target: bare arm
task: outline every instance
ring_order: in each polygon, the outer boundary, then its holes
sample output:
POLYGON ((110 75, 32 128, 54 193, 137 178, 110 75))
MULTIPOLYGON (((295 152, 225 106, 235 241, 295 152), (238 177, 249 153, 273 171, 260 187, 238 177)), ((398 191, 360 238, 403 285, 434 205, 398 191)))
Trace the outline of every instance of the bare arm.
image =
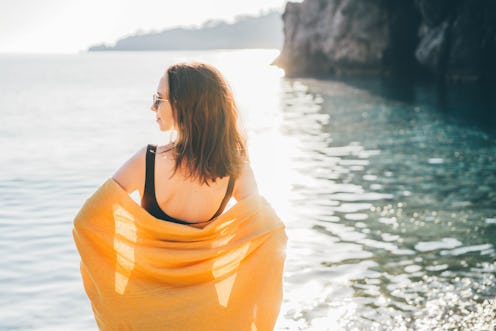
POLYGON ((251 195, 258 194, 258 189, 254 174, 250 165, 249 161, 246 161, 240 175, 237 179, 233 191, 233 197, 238 201, 243 199, 251 195))
POLYGON ((142 197, 144 188, 145 177, 146 155, 146 145, 137 152, 116 171, 112 177, 128 194, 132 193, 138 189, 140 197, 142 197))

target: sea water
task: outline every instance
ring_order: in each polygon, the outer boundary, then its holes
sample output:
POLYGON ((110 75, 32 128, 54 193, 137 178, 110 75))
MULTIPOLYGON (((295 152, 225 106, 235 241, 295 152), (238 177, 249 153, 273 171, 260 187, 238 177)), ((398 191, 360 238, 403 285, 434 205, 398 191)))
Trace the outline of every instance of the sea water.
POLYGON ((496 292, 496 164, 495 103, 491 94, 474 87, 459 86, 442 90, 430 85, 388 84, 376 80, 288 79, 282 70, 270 65, 278 50, 219 50, 190 52, 118 52, 63 55, 0 55, 0 257, 0 330, 96 330, 96 325, 80 279, 78 255, 71 234, 73 218, 87 197, 139 149, 148 143, 167 144, 169 137, 159 131, 150 104, 161 74, 171 62, 195 60, 210 62, 222 71, 231 85, 248 138, 250 157, 261 193, 267 197, 286 224, 289 238, 284 276, 284 295, 276 330, 416 330, 446 329, 491 330, 495 328, 496 292))

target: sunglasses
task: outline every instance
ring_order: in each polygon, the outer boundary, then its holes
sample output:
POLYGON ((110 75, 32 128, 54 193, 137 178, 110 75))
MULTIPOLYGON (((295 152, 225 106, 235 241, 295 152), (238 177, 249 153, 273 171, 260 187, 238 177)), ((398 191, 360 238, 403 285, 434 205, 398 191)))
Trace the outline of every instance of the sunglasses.
POLYGON ((156 92, 154 95, 153 93, 153 108, 158 108, 159 105, 161 101, 169 101, 168 99, 164 99, 160 97, 156 92))

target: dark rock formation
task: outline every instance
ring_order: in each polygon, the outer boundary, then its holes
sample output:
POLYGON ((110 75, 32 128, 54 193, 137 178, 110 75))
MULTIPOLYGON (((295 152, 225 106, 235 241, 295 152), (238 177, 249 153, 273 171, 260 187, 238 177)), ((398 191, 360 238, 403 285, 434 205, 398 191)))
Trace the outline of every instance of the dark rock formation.
POLYGON ((377 72, 381 67, 382 60, 388 45, 389 33, 387 22, 387 11, 376 1, 356 1, 352 0, 334 1, 307 0, 302 3, 288 3, 283 15, 285 40, 282 52, 278 62, 290 73, 316 73, 327 72, 335 74, 357 72, 377 72))
POLYGON ((320 74, 348 75, 353 74, 421 75, 453 80, 495 80, 496 70, 496 1, 491 0, 306 0, 301 3, 288 3, 283 15, 285 40, 281 54, 275 63, 286 69, 287 75, 320 74))
POLYGON ((496 2, 492 0, 439 0, 435 1, 423 0, 417 0, 416 5, 422 16, 422 22, 419 28, 420 41, 415 54, 419 63, 429 69, 429 71, 439 77, 445 77, 451 80, 494 80, 495 71, 496 49, 496 2))

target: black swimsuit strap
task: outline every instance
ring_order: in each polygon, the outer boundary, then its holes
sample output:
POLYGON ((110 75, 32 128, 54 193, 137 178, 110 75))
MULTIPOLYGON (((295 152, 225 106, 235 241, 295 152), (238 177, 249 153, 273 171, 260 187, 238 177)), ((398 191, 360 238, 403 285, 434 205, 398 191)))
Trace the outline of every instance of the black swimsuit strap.
POLYGON ((146 157, 146 164, 145 181, 144 192, 143 196, 153 196, 155 195, 154 182, 154 166, 155 160, 156 146, 150 145, 147 146, 146 157))
POLYGON ((217 211, 209 221, 214 219, 222 213, 226 206, 232 195, 234 184, 234 180, 233 176, 230 176, 228 185, 225 196, 224 197, 218 210, 217 211))

